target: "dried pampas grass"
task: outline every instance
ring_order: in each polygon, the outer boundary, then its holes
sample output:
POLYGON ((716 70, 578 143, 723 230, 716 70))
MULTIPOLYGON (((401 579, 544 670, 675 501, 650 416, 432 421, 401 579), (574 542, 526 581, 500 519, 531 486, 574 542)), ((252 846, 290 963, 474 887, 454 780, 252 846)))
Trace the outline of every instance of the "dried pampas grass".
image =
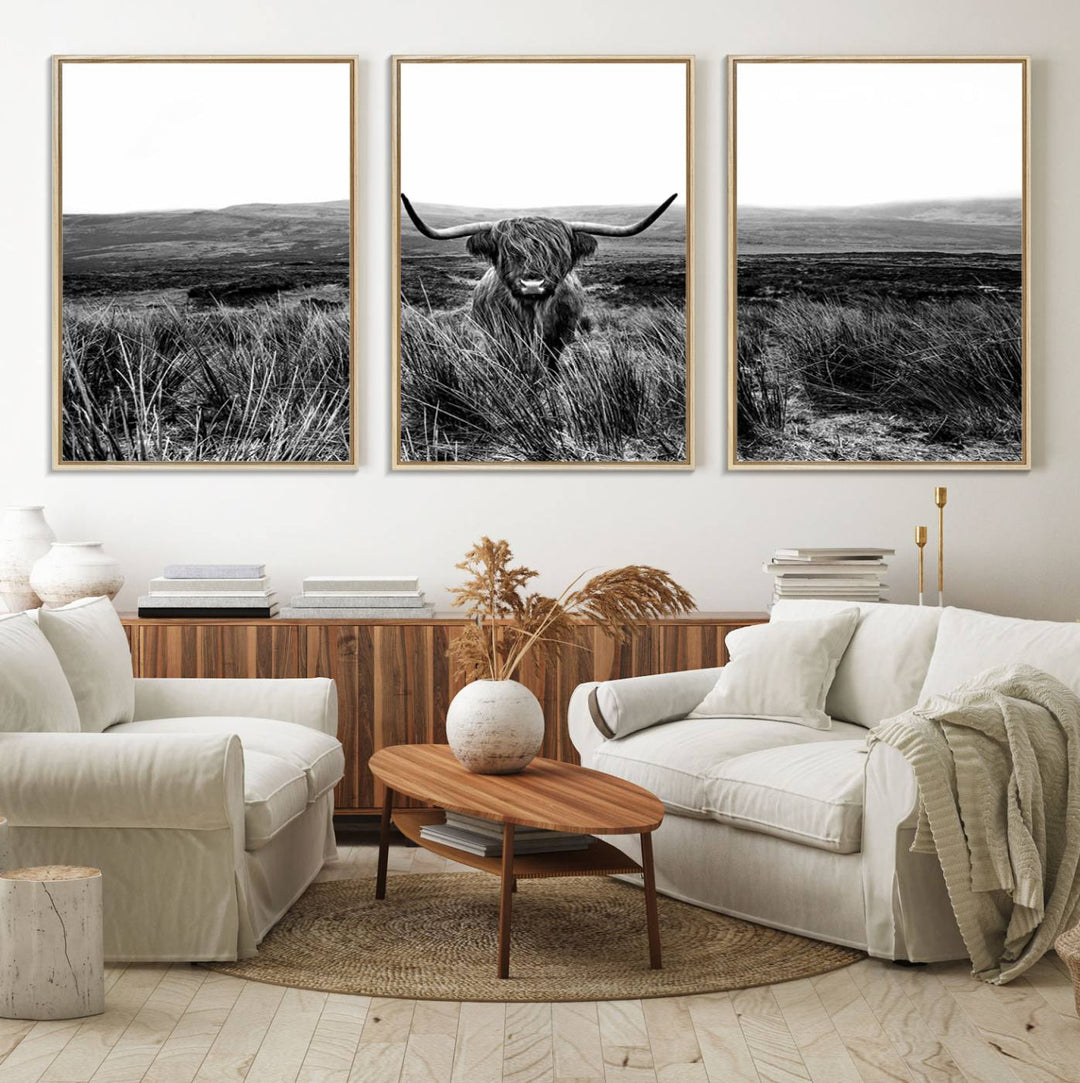
POLYGON ((585 573, 579 576, 556 598, 525 590, 538 573, 524 566, 512 566, 513 554, 508 542, 483 537, 456 567, 469 574, 464 586, 452 589, 453 605, 464 608, 473 621, 449 648, 454 668, 469 679, 511 680, 528 653, 535 650, 547 665, 557 662, 564 647, 574 647, 574 616, 593 622, 616 641, 625 641, 637 622, 682 613, 694 608, 694 598, 664 571, 644 565, 633 565, 597 574, 579 586, 585 573))

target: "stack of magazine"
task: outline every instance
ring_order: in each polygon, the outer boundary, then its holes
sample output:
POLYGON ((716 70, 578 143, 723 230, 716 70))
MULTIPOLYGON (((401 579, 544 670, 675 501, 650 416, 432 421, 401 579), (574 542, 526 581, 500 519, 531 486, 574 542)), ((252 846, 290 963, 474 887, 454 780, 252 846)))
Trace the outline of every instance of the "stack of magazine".
POLYGON ((774 577, 773 600, 794 598, 876 602, 886 600, 888 586, 883 580, 887 567, 886 557, 893 555, 894 549, 856 548, 788 548, 776 550, 771 561, 763 565, 763 570, 774 577))
POLYGON ((138 613, 140 617, 191 618, 270 618, 278 613, 276 593, 272 588, 263 564, 175 564, 166 566, 164 576, 150 580, 149 593, 138 599, 138 613))
POLYGON ((382 620, 431 618, 434 607, 425 603, 424 593, 419 589, 419 577, 404 575, 331 575, 307 577, 303 582, 301 594, 292 597, 292 605, 282 610, 282 616, 294 618, 329 618, 382 620))
MULTIPOLYGON (((447 810, 445 824, 422 825, 420 833, 422 838, 478 856, 497 857, 502 855, 503 823, 447 810)), ((564 832, 550 831, 538 828, 517 826, 514 833, 515 837, 514 854, 521 855, 582 850, 588 848, 594 841, 593 836, 564 832)))

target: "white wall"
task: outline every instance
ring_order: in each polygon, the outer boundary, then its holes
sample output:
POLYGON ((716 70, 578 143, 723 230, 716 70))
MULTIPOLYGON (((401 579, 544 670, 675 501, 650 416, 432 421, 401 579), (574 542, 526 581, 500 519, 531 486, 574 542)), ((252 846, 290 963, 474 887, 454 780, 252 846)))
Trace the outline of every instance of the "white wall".
MULTIPOLYGON (((1080 146, 1075 123, 1080 91, 1080 6, 1073 0, 538 0, 400 0, 388 3, 330 0, 40 0, 6 4, 0 52, 1 186, 0 503, 42 502, 62 539, 104 539, 129 576, 119 605, 131 609, 146 580, 170 560, 265 559, 280 589, 290 594, 304 574, 347 570, 416 572, 441 604, 461 553, 480 533, 509 537, 523 561, 544 571, 542 584, 553 590, 588 565, 646 562, 666 567, 695 593, 702 608, 761 608, 770 589, 759 563, 779 544, 862 544, 901 548, 892 577, 895 601, 913 597, 913 524, 933 521, 932 488, 949 484, 949 598, 954 604, 1068 620, 1080 615, 1080 349, 1077 255, 1080 250, 1080 146), (56 53, 357 53, 361 59, 360 355, 361 467, 357 473, 50 472, 50 55, 56 53), (725 360, 725 63, 726 53, 827 53, 1026 54, 1033 56, 1033 302, 1034 470, 1026 473, 726 473, 723 467, 725 360), (396 53, 692 53, 697 55, 697 391, 698 469, 692 473, 393 473, 389 472, 389 54, 396 53)), ((601 124, 602 115, 585 113, 577 123, 601 124)))

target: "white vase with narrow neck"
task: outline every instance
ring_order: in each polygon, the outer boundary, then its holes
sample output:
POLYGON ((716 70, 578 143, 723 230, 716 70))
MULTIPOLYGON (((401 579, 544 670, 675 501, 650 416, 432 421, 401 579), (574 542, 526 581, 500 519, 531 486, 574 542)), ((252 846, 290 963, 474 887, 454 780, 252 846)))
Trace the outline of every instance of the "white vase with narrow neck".
POLYGON ((535 757, 543 744, 545 721, 541 704, 527 688, 513 680, 476 680, 464 687, 450 703, 446 718, 447 741, 455 757, 471 772, 482 774, 508 774, 522 771, 535 757))
POLYGON ((17 612, 40 607, 42 602, 30 585, 30 574, 35 562, 48 552, 56 536, 46 521, 42 505, 16 506, 6 506, 0 514, 0 598, 9 611, 17 612))
POLYGON ((125 581, 119 569, 119 561, 104 553, 102 542, 57 542, 52 544, 49 552, 34 565, 30 577, 31 587, 40 597, 46 608, 57 608, 82 598, 104 596, 113 599, 125 581))

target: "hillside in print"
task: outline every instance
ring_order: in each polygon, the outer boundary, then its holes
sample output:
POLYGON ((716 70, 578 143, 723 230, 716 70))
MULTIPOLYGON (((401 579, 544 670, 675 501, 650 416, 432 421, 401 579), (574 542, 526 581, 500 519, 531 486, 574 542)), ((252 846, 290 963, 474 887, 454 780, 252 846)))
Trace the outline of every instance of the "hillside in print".
POLYGON ((63 457, 66 461, 342 462, 348 459, 350 422, 349 202, 266 204, 114 214, 70 214, 63 217, 63 343, 62 347, 63 457))
MULTIPOLYGON (((401 459, 405 462, 640 462, 685 460, 687 454, 686 379, 686 205, 674 203, 644 232, 632 237, 597 237, 596 251, 581 260, 573 270, 584 291, 584 318, 575 337, 553 366, 531 352, 512 351, 473 320, 471 299, 491 263, 467 252, 465 239, 440 240, 422 235, 402 213, 401 254, 401 459)), ((426 224, 438 229, 464 222, 497 221, 528 216, 619 225, 640 221, 658 205, 596 205, 524 207, 469 207, 422 203, 415 208, 426 224)))
POLYGON ((739 207, 737 242, 737 458, 749 462, 909 461, 1010 462, 1022 458, 1023 410, 1021 204, 1019 199, 916 201, 837 208, 783 208, 739 207))

